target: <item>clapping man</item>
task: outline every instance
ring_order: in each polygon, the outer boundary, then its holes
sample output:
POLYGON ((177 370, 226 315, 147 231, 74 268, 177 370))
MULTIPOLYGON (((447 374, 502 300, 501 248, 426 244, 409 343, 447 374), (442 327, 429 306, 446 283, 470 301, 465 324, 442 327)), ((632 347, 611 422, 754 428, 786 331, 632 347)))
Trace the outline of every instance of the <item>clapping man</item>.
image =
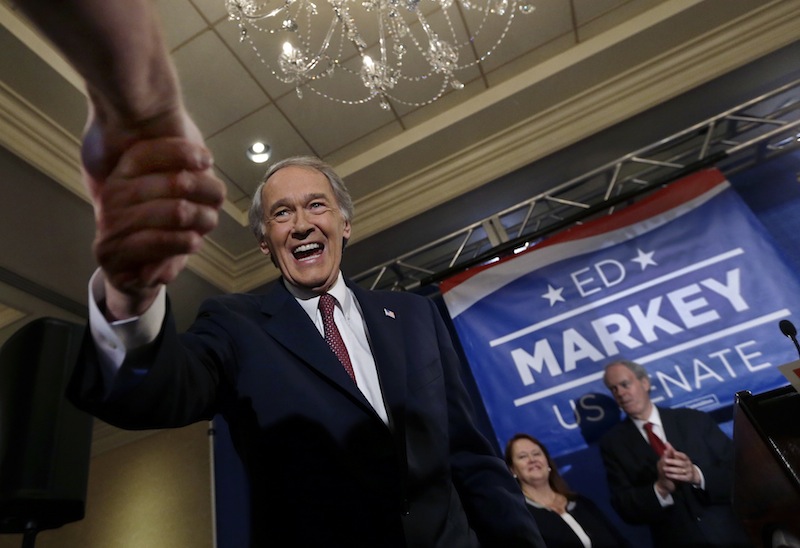
POLYGON ((613 507, 626 522, 633 524, 647 524, 650 528, 656 548, 701 547, 728 547, 749 546, 742 528, 731 508, 733 461, 733 443, 707 414, 694 409, 672 409, 656 407, 650 399, 650 380, 644 367, 634 362, 619 360, 605 366, 604 381, 617 403, 627 416, 625 420, 611 429, 601 440, 600 448, 607 474, 613 507))

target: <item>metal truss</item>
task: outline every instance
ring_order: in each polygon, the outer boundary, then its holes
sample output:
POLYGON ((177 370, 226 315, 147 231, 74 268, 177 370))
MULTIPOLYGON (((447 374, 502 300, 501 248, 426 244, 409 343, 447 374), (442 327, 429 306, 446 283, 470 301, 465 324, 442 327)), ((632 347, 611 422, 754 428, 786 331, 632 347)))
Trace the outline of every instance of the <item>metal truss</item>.
POLYGON ((437 240, 353 277, 359 284, 375 289, 409 290, 434 283, 468 268, 494 261, 534 245, 546 236, 592 218, 609 214, 648 193, 699 169, 714 165, 728 176, 781 154, 800 147, 800 78, 786 85, 595 169, 437 240))

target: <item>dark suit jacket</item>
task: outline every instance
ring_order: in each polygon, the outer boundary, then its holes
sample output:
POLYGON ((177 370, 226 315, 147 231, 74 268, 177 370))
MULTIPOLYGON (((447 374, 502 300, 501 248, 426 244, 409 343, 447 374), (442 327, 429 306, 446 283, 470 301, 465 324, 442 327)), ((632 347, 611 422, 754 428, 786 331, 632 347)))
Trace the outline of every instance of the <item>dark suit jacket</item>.
POLYGON ((657 478, 657 455, 637 429, 632 420, 627 419, 610 430, 601 440, 600 448, 607 474, 612 505, 624 520, 633 524, 649 524, 656 547, 711 546, 748 546, 746 536, 731 507, 731 493, 734 456, 732 442, 719 428, 710 416, 700 411, 689 409, 663 409, 658 407, 667 439, 679 451, 686 453, 701 470, 705 479, 705 490, 698 490, 687 484, 679 484, 673 495, 674 505, 662 508, 652 487, 657 478))
POLYGON ((249 476, 252 546, 396 547, 544 546, 517 485, 486 439, 475 428, 471 403, 459 377, 459 362, 448 333, 432 301, 418 296, 394 292, 369 292, 349 283, 363 311, 390 420, 388 428, 354 385, 305 312, 280 282, 266 295, 232 294, 205 301, 188 333, 178 335, 170 314, 155 343, 129 353, 123 368, 147 368, 149 373, 134 387, 115 387, 112 398, 102 399, 92 341, 88 339, 82 367, 73 379, 74 395, 79 404, 107 422, 128 428, 177 427, 221 413, 229 424, 232 440, 249 476))
MULTIPOLYGON (((630 544, 596 505, 592 500, 578 494, 575 499, 568 503, 567 511, 578 523, 591 540, 592 548, 629 548, 630 544)), ((583 548, 582 542, 572 529, 558 513, 549 509, 528 504, 528 509, 535 519, 546 544, 547 548, 583 548)))

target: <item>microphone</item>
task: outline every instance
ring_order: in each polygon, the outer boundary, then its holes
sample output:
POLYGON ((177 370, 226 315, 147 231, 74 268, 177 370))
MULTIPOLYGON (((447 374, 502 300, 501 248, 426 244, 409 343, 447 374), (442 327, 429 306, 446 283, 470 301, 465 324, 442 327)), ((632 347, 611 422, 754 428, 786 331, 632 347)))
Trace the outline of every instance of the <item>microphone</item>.
POLYGON ((799 357, 800 355, 800 345, 797 339, 797 330, 791 321, 784 319, 779 322, 779 326, 781 331, 784 335, 792 340, 798 352, 799 357))

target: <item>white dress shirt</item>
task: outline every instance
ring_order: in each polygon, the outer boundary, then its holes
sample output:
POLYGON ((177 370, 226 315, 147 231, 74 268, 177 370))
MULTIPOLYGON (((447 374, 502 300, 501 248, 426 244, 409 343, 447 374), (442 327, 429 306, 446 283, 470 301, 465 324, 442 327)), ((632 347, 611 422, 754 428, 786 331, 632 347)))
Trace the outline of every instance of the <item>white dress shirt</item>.
MULTIPOLYGON (((360 307, 352 292, 346 285, 340 272, 336 281, 328 292, 338 301, 334 311, 334 320, 344 342, 350 357, 356 379, 357 386, 376 412, 387 425, 388 417, 384 403, 376 366, 372 352, 366 327, 360 307)), ((319 310, 319 296, 287 284, 287 288, 292 294, 314 323, 320 334, 324 339, 324 328, 322 316, 319 310)))
POLYGON ((578 538, 584 548, 592 548, 592 544, 591 539, 577 520, 569 513, 574 509, 576 505, 575 501, 568 501, 566 511, 563 513, 556 512, 552 509, 538 503, 527 497, 525 497, 526 503, 534 507, 544 509, 558 514, 561 519, 566 523, 578 538))

